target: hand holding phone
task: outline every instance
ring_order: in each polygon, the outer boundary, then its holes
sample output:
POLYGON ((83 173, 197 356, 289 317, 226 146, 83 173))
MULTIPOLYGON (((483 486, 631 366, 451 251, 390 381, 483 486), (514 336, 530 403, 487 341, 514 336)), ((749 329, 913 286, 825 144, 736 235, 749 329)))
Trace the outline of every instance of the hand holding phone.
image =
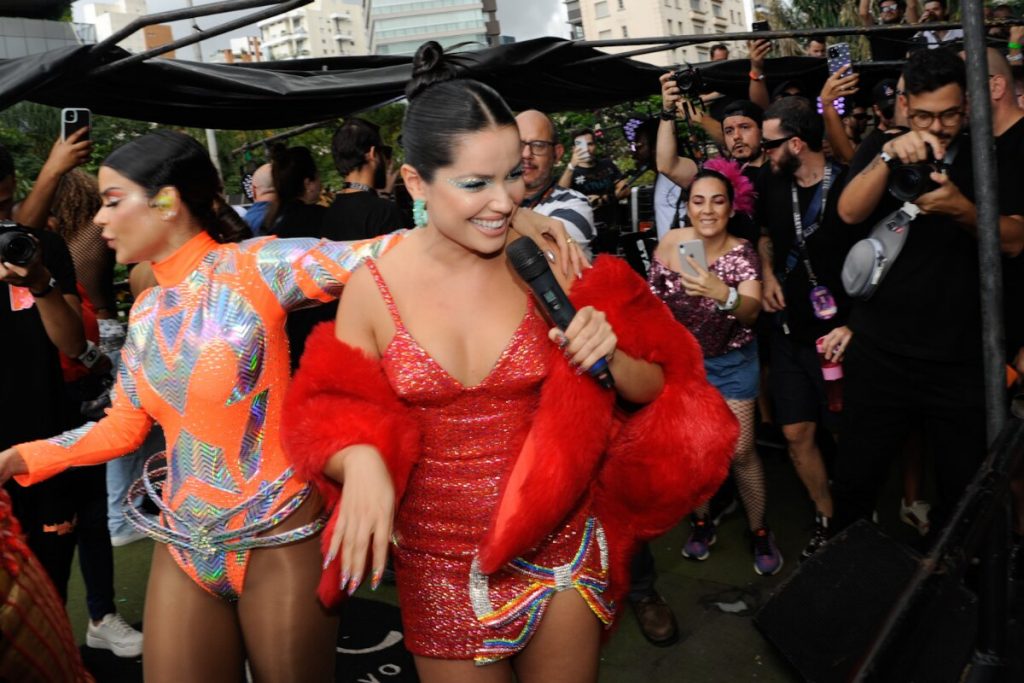
POLYGON ((697 239, 682 242, 678 247, 681 267, 681 271, 694 277, 699 277, 699 273, 694 269, 687 258, 688 256, 692 257, 703 270, 707 271, 707 263, 703 240, 697 239))
POLYGON ((834 74, 851 65, 852 61, 850 47, 848 43, 843 42, 828 46, 826 53, 829 75, 834 74))
POLYGON ((574 140, 574 148, 575 152, 574 155, 578 161, 585 163, 589 163, 592 159, 589 151, 588 142, 585 137, 579 137, 574 140))
POLYGON ((64 109, 61 113, 61 135, 54 144, 46 161, 46 167, 60 175, 64 174, 89 161, 92 149, 92 143, 89 136, 89 127, 90 118, 88 109, 64 109))
MULTIPOLYGON (((81 108, 65 108, 61 110, 61 136, 62 140, 66 140, 75 132, 83 128, 89 128, 91 124, 91 113, 89 109, 81 108)), ((77 140, 82 141, 89 141, 89 131, 87 131, 77 140)))

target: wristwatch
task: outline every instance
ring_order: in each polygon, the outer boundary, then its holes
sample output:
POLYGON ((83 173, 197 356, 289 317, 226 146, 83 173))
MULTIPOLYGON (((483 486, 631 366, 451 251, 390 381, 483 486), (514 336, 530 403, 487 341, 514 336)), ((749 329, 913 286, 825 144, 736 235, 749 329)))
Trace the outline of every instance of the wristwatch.
POLYGON ((50 277, 48 282, 42 291, 36 291, 29 288, 29 293, 35 298, 42 298, 48 295, 57 287, 58 283, 54 277, 50 277))
POLYGON ((728 312, 737 309, 739 302, 739 295, 736 287, 729 287, 728 297, 724 303, 720 303, 716 302, 716 305, 719 310, 728 312))
POLYGON ((660 113, 660 119, 664 121, 674 121, 676 118, 676 114, 675 110, 668 110, 663 108, 660 113))
POLYGON ((85 351, 77 357, 77 360, 90 369, 99 361, 103 354, 95 343, 87 339, 85 351))
POLYGON ((880 153, 879 157, 885 165, 891 168, 897 164, 898 164, 898 158, 891 155, 884 150, 880 153))

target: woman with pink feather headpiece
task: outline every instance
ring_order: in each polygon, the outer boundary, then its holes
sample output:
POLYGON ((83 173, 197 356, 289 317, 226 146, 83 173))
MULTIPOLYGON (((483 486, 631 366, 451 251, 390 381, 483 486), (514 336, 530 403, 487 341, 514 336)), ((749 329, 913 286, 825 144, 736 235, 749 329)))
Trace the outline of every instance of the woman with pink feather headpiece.
MULTIPOLYGON (((667 303, 677 319, 691 331, 702 347, 708 380, 718 389, 740 422, 740 436, 731 467, 745 509, 752 538, 754 569, 760 575, 775 575, 782 567, 783 559, 765 522, 766 489, 763 465, 754 447, 754 414, 759 385, 759 364, 756 337, 752 329, 761 308, 761 267, 754 245, 727 232, 729 222, 737 212, 751 214, 754 206, 753 186, 735 161, 714 158, 705 163, 692 182, 687 207, 687 227, 669 231, 658 246, 649 274, 650 289, 667 303)), ((707 502, 692 513, 692 532, 681 553, 692 560, 706 560, 717 537, 707 502)))

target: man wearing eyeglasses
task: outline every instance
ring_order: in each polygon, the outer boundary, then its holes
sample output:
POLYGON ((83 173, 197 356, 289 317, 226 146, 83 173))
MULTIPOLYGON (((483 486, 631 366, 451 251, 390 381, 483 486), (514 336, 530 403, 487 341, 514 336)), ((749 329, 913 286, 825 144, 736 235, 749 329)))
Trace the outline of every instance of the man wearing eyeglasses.
MULTIPOLYGON (((845 360, 844 422, 834 477, 837 529, 871 515, 882 483, 912 429, 920 429, 937 472, 938 505, 932 509, 932 529, 940 526, 972 477, 986 450, 976 213, 971 166, 971 140, 965 133, 967 106, 965 64, 946 48, 912 52, 904 71, 904 86, 896 105, 905 113, 910 131, 885 142, 880 153, 847 186, 839 200, 840 217, 849 224, 871 226, 901 206, 887 191, 898 168, 932 159, 942 160, 945 170, 929 174, 933 186, 912 202, 922 213, 908 225, 904 246, 872 298, 855 304, 849 325, 855 332, 845 360)), ((1024 246, 1022 192, 1000 192, 1000 238, 1005 254, 1018 254, 1024 246)), ((1003 169, 1000 174, 1017 178, 1016 169, 1003 169)))
POLYGON ((527 194, 522 205, 546 216, 558 219, 563 223, 570 237, 575 240, 587 255, 592 256, 588 244, 596 235, 593 211, 585 195, 574 190, 557 186, 553 174, 555 162, 562 157, 565 148, 558 142, 554 124, 546 114, 536 110, 526 110, 516 117, 520 133, 523 174, 527 194))
MULTIPOLYGON (((919 22, 920 10, 917 0, 894 0, 879 0, 877 21, 871 12, 872 0, 860 0, 859 9, 859 16, 864 27, 877 25, 892 26, 903 24, 913 24, 919 22)), ((915 29, 911 28, 904 30, 898 30, 868 35, 873 61, 891 61, 904 59, 913 41, 915 29)))

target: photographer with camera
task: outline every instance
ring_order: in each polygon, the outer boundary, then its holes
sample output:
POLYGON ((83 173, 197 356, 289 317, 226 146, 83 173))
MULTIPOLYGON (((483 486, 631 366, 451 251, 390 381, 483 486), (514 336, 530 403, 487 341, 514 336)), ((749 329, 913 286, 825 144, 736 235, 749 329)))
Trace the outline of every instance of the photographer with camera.
MULTIPOLYGON (((839 214, 850 226, 864 222, 869 226, 903 206, 905 214, 921 213, 898 233, 904 236, 902 246, 871 298, 857 302, 849 325, 856 332, 846 358, 845 419, 833 487, 837 505, 836 528, 841 528, 860 518, 869 518, 891 462, 898 456, 912 428, 920 426, 937 471, 938 508, 933 511, 932 528, 938 528, 972 477, 986 449, 976 215, 971 168, 971 141, 964 129, 967 110, 965 64, 947 49, 912 52, 903 73, 905 85, 896 105, 907 116, 910 132, 885 141, 881 152, 848 185, 839 199, 839 214)), ((1024 200, 1008 179, 1020 177, 1005 166, 1001 169, 1000 234, 1004 254, 1018 254, 1024 246, 1024 200)), ((1001 150, 1000 161, 1010 158, 1001 150)), ((1019 161, 1020 149, 1012 157, 1019 161)))
POLYGON ((815 532, 801 555, 808 558, 828 538, 833 508, 826 470, 815 436, 820 425, 834 431, 837 406, 830 402, 822 371, 823 360, 833 363, 841 362, 852 333, 845 324, 850 302, 843 291, 840 277, 841 265, 851 242, 848 228, 838 218, 836 205, 847 179, 847 168, 826 157, 822 150, 824 125, 809 99, 789 96, 774 103, 764 114, 762 148, 767 152, 770 168, 763 169, 755 186, 757 191, 756 217, 762 233, 759 245, 764 271, 763 309, 776 314, 770 345, 771 369, 769 385, 774 404, 775 423, 782 428, 793 464, 815 507, 815 532), (823 347, 823 359, 815 348, 819 340, 823 347))
MULTIPOLYGON (((68 248, 56 232, 13 224, 9 206, 0 214, 0 280, 7 291, 0 306, 0 357, 6 359, 0 377, 0 449, 76 426, 82 423, 79 405, 67 398, 58 351, 92 369, 109 361, 85 336, 73 263, 68 248)), ((114 605, 113 562, 106 517, 106 495, 104 467, 74 470, 40 487, 27 489, 12 483, 6 487, 30 545, 64 600, 75 550, 79 551, 90 621, 87 630, 87 645, 109 649, 119 656, 136 656, 141 653, 142 634, 130 628, 117 613, 114 605)), ((18 218, 30 224, 43 224, 61 177, 87 158, 90 145, 74 136, 56 142, 29 196, 20 204, 18 218)), ((13 159, 4 147, 0 146, 0 187, 15 188, 13 159)))

